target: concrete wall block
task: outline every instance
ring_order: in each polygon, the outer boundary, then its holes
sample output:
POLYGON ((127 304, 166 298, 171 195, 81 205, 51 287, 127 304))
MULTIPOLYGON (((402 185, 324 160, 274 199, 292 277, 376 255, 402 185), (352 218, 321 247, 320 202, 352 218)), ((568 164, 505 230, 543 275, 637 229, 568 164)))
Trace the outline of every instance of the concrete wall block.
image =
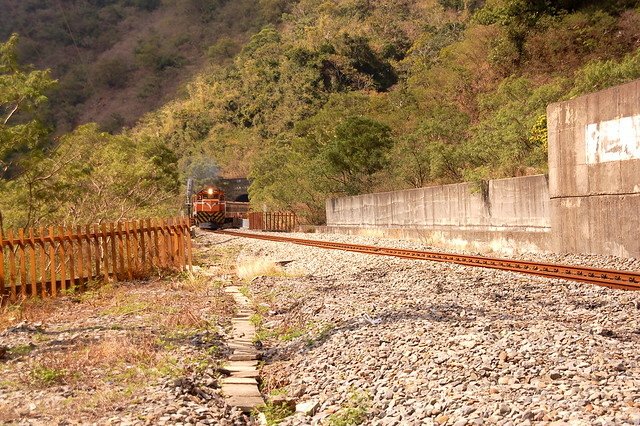
POLYGON ((635 115, 640 113, 640 96, 638 95, 640 92, 640 80, 636 80, 627 84, 620 86, 619 94, 620 94, 618 106, 618 113, 620 117, 625 117, 635 115))
MULTIPOLYGON (((587 193, 590 195, 605 194, 611 194, 618 193, 622 185, 621 178, 621 162, 617 161, 615 162, 610 162, 594 164, 588 167, 587 168, 588 174, 587 178, 588 182, 588 189, 587 193)), ((579 165, 575 167, 582 168, 587 167, 579 165)))
POLYGON ((375 194, 367 194, 362 196, 362 222, 364 225, 371 226, 375 225, 376 211, 375 194))
POLYGON ((509 226, 507 218, 512 214, 510 211, 510 206, 513 202, 513 197, 512 190, 509 183, 502 180, 498 181, 489 181, 489 197, 491 208, 491 226, 509 226))
POLYGON ((448 190, 447 186, 440 186, 429 188, 432 190, 433 210, 433 225, 451 225, 449 206, 448 201, 448 190))
POLYGON ((410 195, 409 191, 406 190, 402 191, 397 191, 390 193, 391 211, 392 220, 387 225, 399 226, 403 226, 411 223, 411 214, 412 206, 410 200, 410 195))
POLYGON ((424 191, 422 188, 418 188, 411 191, 412 197, 412 203, 414 207, 414 215, 413 226, 422 226, 426 225, 426 216, 424 195, 424 191))
POLYGON ((435 211, 434 191, 432 187, 422 188, 422 193, 424 213, 424 226, 433 226, 435 222, 435 211))
POLYGON ((393 222, 392 202, 391 193, 379 193, 374 195, 375 214, 373 220, 375 225, 382 226, 387 226, 393 222))
POLYGON ((620 163, 620 182, 619 193, 640 193, 640 158, 635 160, 628 160, 620 163))
POLYGON ((588 219, 583 212, 588 211, 589 198, 561 198, 552 200, 552 231, 557 239, 556 247, 558 252, 562 253, 571 252, 582 252, 586 251, 585 242, 588 241, 590 232, 588 219))

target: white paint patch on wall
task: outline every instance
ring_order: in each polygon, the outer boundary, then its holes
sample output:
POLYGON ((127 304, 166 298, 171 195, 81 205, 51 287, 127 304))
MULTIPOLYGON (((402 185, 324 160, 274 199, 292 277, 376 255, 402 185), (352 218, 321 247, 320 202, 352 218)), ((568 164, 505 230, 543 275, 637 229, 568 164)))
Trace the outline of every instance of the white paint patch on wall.
POLYGON ((586 160, 587 164, 593 164, 606 162, 627 160, 634 159, 640 159, 640 115, 636 115, 597 123, 588 124, 585 129, 586 149, 586 160))

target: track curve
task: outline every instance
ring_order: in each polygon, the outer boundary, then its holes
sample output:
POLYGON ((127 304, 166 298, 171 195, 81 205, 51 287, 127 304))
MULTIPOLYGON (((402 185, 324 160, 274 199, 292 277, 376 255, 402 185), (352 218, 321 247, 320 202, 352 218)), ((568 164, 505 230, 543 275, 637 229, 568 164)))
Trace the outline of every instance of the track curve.
POLYGON ((558 278, 582 282, 616 289, 631 290, 640 290, 640 272, 611 270, 569 265, 524 261, 489 257, 403 249, 313 240, 238 232, 234 231, 223 230, 215 232, 220 234, 279 242, 284 242, 322 248, 396 257, 410 259, 435 261, 510 271, 552 278, 558 278))

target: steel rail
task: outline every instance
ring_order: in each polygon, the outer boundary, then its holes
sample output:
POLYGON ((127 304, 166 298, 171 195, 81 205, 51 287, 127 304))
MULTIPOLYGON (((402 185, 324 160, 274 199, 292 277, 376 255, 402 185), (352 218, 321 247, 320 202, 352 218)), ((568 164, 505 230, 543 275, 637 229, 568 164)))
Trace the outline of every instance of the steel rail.
POLYGON ((612 270, 578 266, 515 260, 509 259, 428 251, 423 251, 335 242, 303 239, 269 235, 253 234, 224 230, 215 232, 220 234, 279 242, 286 242, 301 245, 361 253, 381 255, 410 259, 453 263, 462 265, 504 270, 553 278, 572 280, 616 289, 633 290, 640 290, 640 272, 612 270))

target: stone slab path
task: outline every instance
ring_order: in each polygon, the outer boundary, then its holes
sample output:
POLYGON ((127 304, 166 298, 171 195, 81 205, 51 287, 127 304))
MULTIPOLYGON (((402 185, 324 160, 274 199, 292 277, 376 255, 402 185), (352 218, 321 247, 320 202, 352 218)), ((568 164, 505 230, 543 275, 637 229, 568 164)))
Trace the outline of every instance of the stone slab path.
POLYGON ((258 366, 260 354, 253 344, 256 331, 250 319, 254 312, 250 307, 250 302, 240 291, 237 286, 227 286, 224 291, 231 295, 239 307, 238 312, 232 321, 233 328, 232 339, 229 343, 229 347, 233 350, 228 362, 221 370, 230 376, 222 380, 222 390, 228 404, 239 408, 246 412, 250 412, 255 408, 265 403, 258 388, 257 378, 259 377, 258 366))

